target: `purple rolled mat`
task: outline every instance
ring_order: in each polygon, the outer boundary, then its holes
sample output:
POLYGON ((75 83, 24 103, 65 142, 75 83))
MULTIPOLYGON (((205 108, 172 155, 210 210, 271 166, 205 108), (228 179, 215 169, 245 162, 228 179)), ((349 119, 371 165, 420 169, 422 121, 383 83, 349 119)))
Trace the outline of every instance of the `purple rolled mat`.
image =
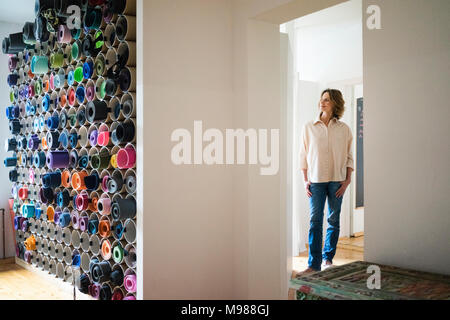
POLYGON ((101 286, 99 284, 95 284, 95 283, 88 286, 89 293, 93 298, 97 299, 99 298, 101 286))
POLYGON ((86 92, 86 97, 88 101, 90 101, 94 100, 95 96, 95 90, 94 86, 89 86, 91 87, 87 87, 86 92))
POLYGON ((19 230, 20 227, 21 229, 20 221, 21 217, 20 216, 16 216, 15 218, 14 216, 14 228, 15 230, 19 230))
POLYGON ((66 151, 51 151, 53 152, 48 152, 47 157, 47 164, 50 169, 60 168, 60 169, 69 167, 69 153, 66 151))
POLYGON ((29 225, 28 220, 24 219, 21 223, 21 229, 23 232, 27 232, 28 231, 28 227, 29 225))
POLYGON ((82 217, 80 217, 78 222, 79 224, 80 231, 85 232, 87 230, 88 222, 88 217, 84 216, 82 217))
POLYGON ((62 213, 63 212, 59 209, 57 210, 55 210, 54 217, 54 221, 56 225, 59 225, 59 219, 62 213))
POLYGON ((25 251, 24 257, 25 261, 29 264, 31 263, 32 253, 31 251, 25 251))
POLYGON ((19 229, 22 230, 22 226, 23 226, 25 221, 27 221, 27 219, 23 217, 21 217, 19 221, 19 229))
POLYGON ((28 142, 28 148, 32 150, 36 150, 38 149, 41 142, 41 141, 37 135, 35 133, 28 142))
POLYGON ((18 61, 19 60, 15 57, 10 57, 8 61, 8 64, 10 72, 11 72, 16 69, 18 61))
POLYGON ((72 221, 72 225, 74 229, 79 229, 79 219, 80 219, 78 211, 74 211, 76 210, 72 211, 71 216, 72 221))
POLYGON ((98 132, 97 130, 93 130, 90 135, 89 138, 89 139, 91 146, 95 146, 97 144, 98 132))

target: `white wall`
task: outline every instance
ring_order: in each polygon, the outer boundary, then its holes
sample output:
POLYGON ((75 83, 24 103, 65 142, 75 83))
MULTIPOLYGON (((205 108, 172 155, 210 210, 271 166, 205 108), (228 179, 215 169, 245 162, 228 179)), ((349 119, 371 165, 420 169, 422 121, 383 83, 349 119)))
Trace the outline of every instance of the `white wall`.
POLYGON ((232 293, 233 193, 232 167, 226 166, 175 166, 171 161, 171 149, 176 144, 170 141, 173 130, 183 127, 193 132, 193 120, 203 120, 204 128, 217 128, 222 130, 233 127, 232 118, 233 95, 232 88, 232 9, 230 1, 212 0, 140 0, 138 4, 138 18, 143 23, 138 26, 138 79, 139 86, 138 145, 139 158, 138 163, 138 266, 139 298, 152 299, 232 299, 232 293))
MULTIPOLYGON (((263 178, 259 174, 259 168, 248 166, 222 167, 175 167, 170 160, 170 136, 173 130, 179 128, 192 129, 193 120, 203 120, 206 127, 220 128, 282 128, 280 81, 280 44, 279 23, 251 22, 250 18, 283 4, 288 5, 281 11, 290 12, 290 4, 302 4, 299 15, 309 13, 325 5, 316 1, 288 0, 251 1, 195 0, 190 1, 140 0, 138 4, 139 19, 143 23, 138 25, 138 63, 143 67, 138 70, 139 95, 138 120, 138 201, 138 268, 139 298, 152 299, 169 298, 209 299, 246 298, 287 298, 287 276, 290 270, 286 257, 287 238, 286 214, 281 175, 285 168, 280 168, 280 175, 263 178), (249 59, 248 53, 256 59, 249 59)), ((339 0, 324 1, 335 4, 339 0)))
MULTIPOLYGON (((394 1, 377 1, 381 9, 382 29, 371 31, 364 27, 365 160, 365 260, 420 270, 450 274, 450 208, 450 175, 449 171, 450 155, 450 112, 448 93, 450 58, 450 2, 446 0, 398 0, 394 1)), ((364 8, 374 1, 364 0, 364 8)))
MULTIPOLYGON (((5 168, 3 162, 4 159, 12 156, 12 152, 6 152, 4 146, 4 141, 10 137, 10 134, 8 125, 9 121, 6 117, 5 110, 6 106, 11 105, 9 101, 9 96, 10 88, 7 83, 6 79, 9 74, 8 63, 9 56, 0 54, 0 94, 1 106, 3 106, 0 111, 0 138, 2 144, 0 148, 0 164, 2 168, 0 171, 0 181, 4 182, 4 187, 0 188, 0 208, 5 208, 5 229, 6 257, 11 257, 15 256, 14 238, 12 231, 11 221, 9 213, 9 207, 8 200, 11 196, 11 188, 12 184, 9 181, 9 174, 10 168, 5 168)), ((0 22, 0 40, 2 40, 11 33, 21 32, 23 25, 3 22, 0 22)), ((3 247, 1 231, 0 232, 0 259, 3 258, 3 247)), ((1 216, 0 218, 0 231, 1 229, 1 216)))
MULTIPOLYGON (((35 5, 35 0, 14 0, 13 2, 5 1, 0 1, 0 21, 8 23, 17 23, 22 25, 26 22, 33 22, 35 19, 35 11, 34 13, 35 5)), ((23 29, 21 28, 16 31, 19 32, 23 29)))

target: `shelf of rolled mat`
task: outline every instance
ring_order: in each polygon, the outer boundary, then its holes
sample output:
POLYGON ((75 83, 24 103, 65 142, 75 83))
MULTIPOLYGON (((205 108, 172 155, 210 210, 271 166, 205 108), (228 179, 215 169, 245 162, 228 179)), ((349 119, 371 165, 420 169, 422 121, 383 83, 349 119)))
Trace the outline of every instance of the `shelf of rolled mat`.
MULTIPOLYGON (((55 286, 63 292, 69 295, 73 295, 74 291, 74 286, 70 283, 61 280, 52 275, 47 272, 40 269, 32 265, 27 263, 23 260, 15 256, 15 263, 21 267, 36 274, 55 286)), ((75 291, 76 296, 75 299, 78 300, 85 300, 92 301, 97 300, 90 296, 91 295, 81 293, 77 288, 75 291)), ((36 297, 37 300, 40 300, 40 297, 36 297)))
POLYGON ((296 299, 299 300, 450 300, 450 276, 432 273, 423 272, 407 269, 373 263, 360 261, 356 261, 345 265, 332 267, 324 271, 302 275, 298 275, 290 281, 290 287, 296 290, 296 299), (369 289, 367 285, 367 281, 374 273, 368 271, 369 266, 374 265, 380 267, 381 279, 381 289, 369 289))

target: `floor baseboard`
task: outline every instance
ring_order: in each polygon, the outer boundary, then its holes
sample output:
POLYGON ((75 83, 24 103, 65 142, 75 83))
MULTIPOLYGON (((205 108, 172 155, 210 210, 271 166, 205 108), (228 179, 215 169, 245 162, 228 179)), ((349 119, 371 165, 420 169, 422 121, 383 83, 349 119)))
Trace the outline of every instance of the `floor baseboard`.
MULTIPOLYGON (((23 260, 16 257, 14 262, 21 267, 41 277, 50 282, 66 293, 73 295, 74 289, 73 285, 67 282, 65 282, 61 279, 55 277, 57 276, 52 275, 45 271, 32 265, 28 264, 23 260)), ((96 300, 90 296, 86 294, 81 293, 77 288, 76 291, 76 300, 96 300)))
POLYGON ((13 257, 10 258, 0 259, 0 265, 10 264, 14 264, 15 262, 15 258, 13 257))

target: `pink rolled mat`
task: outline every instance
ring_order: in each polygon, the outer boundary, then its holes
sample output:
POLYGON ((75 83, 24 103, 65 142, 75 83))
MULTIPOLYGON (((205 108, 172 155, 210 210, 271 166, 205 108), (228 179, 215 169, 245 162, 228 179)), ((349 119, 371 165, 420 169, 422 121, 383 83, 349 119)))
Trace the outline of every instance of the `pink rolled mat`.
POLYGON ((79 195, 78 195, 76 199, 76 205, 78 210, 81 211, 86 210, 89 204, 89 200, 88 195, 87 193, 83 193, 79 195))
POLYGON ((103 191, 104 192, 108 192, 107 182, 108 182, 109 177, 107 174, 102 180, 101 186, 103 191))
POLYGON ((97 141, 98 145, 103 146, 107 146, 109 142, 110 137, 110 133, 107 131, 103 131, 105 132, 100 132, 98 135, 97 141))
POLYGON ((15 70, 17 66, 17 58, 13 57, 10 57, 8 61, 9 71, 11 72, 15 70))
POLYGON ((88 102, 89 100, 89 102, 93 100, 94 100, 95 96, 95 87, 93 86, 88 86, 86 89, 86 98, 88 102))
POLYGON ((102 287, 98 284, 94 284, 96 283, 89 285, 88 289, 89 293, 93 298, 98 299, 100 295, 100 289, 102 287))
POLYGON ((103 215, 109 215, 111 211, 111 200, 108 198, 103 198, 99 200, 98 203, 101 203, 102 208, 101 212, 99 209, 99 212, 103 215))
POLYGON ((136 160, 136 153, 134 149, 129 147, 129 148, 120 149, 117 155, 117 164, 120 169, 127 169, 132 168, 135 166, 136 160))
POLYGON ((130 275, 125 276, 124 281, 124 286, 127 291, 131 293, 137 292, 136 291, 137 283, 136 279, 136 275, 132 274, 130 275))
POLYGON ((55 89, 54 80, 54 75, 53 72, 50 76, 49 81, 49 85, 51 90, 54 90, 55 89))
POLYGON ((58 36, 57 36, 59 44, 60 43, 70 43, 72 39, 72 37, 70 29, 65 25, 60 25, 58 32, 58 36))
POLYGON ((79 229, 79 215, 78 211, 72 211, 71 215, 72 217, 72 224, 74 229, 79 229))
POLYGON ((33 169, 31 168, 30 167, 29 174, 29 179, 32 184, 34 184, 35 180, 35 173, 33 169))

